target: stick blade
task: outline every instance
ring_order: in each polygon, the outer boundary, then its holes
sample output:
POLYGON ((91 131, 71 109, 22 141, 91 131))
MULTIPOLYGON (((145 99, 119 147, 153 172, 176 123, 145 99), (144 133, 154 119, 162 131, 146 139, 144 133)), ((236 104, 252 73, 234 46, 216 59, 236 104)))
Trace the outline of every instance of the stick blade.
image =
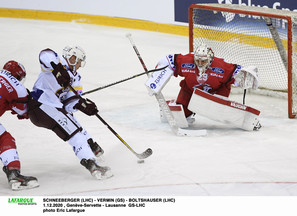
POLYGON ((152 155, 153 152, 151 148, 148 148, 148 149, 143 152, 144 153, 138 154, 137 153, 137 157, 140 159, 144 159, 152 155))

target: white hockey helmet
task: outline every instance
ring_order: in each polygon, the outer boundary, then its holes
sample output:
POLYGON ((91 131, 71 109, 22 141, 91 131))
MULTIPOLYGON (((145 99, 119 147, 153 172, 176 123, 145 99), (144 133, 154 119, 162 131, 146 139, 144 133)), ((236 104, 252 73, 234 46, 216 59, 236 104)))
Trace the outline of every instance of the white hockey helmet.
POLYGON ((198 45, 198 46, 194 52, 194 61, 199 70, 201 76, 204 72, 205 72, 213 60, 214 54, 211 48, 207 47, 207 45, 203 43, 202 43, 198 45))
POLYGON ((63 49, 63 53, 62 55, 67 61, 69 65, 75 66, 80 60, 81 62, 81 67, 84 67, 86 62, 86 56, 85 52, 81 47, 77 46, 69 47, 71 46, 67 46, 63 49), (75 56, 76 57, 74 65, 69 62, 69 59, 73 56, 75 56))

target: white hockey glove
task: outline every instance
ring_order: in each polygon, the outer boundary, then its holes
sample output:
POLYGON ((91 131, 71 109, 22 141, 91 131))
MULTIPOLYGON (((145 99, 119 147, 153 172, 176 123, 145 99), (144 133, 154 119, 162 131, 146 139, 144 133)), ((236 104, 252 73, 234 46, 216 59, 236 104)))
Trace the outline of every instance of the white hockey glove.
POLYGON ((251 88, 255 90, 258 88, 259 84, 258 70, 257 67, 253 66, 247 66, 249 67, 244 67, 241 69, 239 71, 234 77, 235 81, 235 85, 245 89, 251 88))

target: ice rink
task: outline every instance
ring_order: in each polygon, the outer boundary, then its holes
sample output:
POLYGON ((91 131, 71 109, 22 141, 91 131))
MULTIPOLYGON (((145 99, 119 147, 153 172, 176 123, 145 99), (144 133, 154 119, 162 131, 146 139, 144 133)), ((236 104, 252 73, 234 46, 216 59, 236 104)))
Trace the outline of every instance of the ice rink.
MULTIPOLYGON (((154 97, 149 96, 145 87, 146 75, 132 80, 86 95, 97 104, 100 114, 121 137, 137 152, 141 152, 148 148, 153 148, 153 155, 142 164, 137 164, 137 158, 95 117, 89 117, 79 113, 75 114, 82 125, 105 150, 105 165, 110 166, 114 176, 108 180, 100 181, 94 179, 75 156, 70 145, 57 138, 51 131, 36 127, 28 120, 20 121, 8 112, 1 117, 1 124, 15 137, 24 175, 32 175, 38 178, 41 187, 35 189, 16 192, 9 190, 5 173, 0 174, 0 196, 174 196, 188 197, 213 196, 278 196, 297 196, 297 119, 287 119, 287 100, 263 96, 247 95, 246 104, 261 110, 262 130, 255 132, 248 132, 198 116, 192 128, 207 129, 208 135, 204 137, 177 137, 171 131, 169 125, 160 122, 158 105, 154 97)), ((21 62, 27 70, 26 87, 31 90, 40 70, 38 56, 41 49, 50 48, 61 54, 65 45, 79 45, 87 52, 87 62, 85 67, 80 70, 85 91, 109 84, 140 73, 144 71, 129 41, 125 35, 131 33, 147 67, 152 70, 160 58, 170 53, 188 53, 188 37, 129 29, 88 25, 84 24, 0 18, 1 29, 1 52, 0 65, 11 59, 21 62)), ((176 98, 179 90, 179 78, 171 78, 163 93, 167 100, 176 98)), ((242 94, 232 94, 231 99, 242 102, 242 94)))

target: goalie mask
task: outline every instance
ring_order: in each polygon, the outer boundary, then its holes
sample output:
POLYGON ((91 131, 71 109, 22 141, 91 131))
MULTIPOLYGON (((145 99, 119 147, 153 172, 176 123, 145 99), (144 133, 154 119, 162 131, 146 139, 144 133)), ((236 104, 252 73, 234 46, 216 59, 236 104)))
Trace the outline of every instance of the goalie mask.
POLYGON ((84 67, 86 62, 86 55, 84 51, 81 47, 77 46, 71 47, 70 46, 66 46, 63 50, 63 52, 62 56, 67 60, 68 64, 75 67, 76 64, 80 62, 81 63, 81 67, 84 67), (72 65, 69 60, 72 56, 76 56, 75 61, 72 65))
POLYGON ((194 53, 194 61, 196 66, 198 67, 201 76, 204 72, 205 72, 213 60, 214 54, 211 48, 207 47, 206 44, 200 44, 197 48, 194 53))
POLYGON ((9 71, 11 75, 15 77, 16 79, 20 81, 24 81, 24 79, 26 76, 26 71, 23 65, 15 61, 11 60, 12 61, 8 61, 3 67, 4 70, 9 71))

